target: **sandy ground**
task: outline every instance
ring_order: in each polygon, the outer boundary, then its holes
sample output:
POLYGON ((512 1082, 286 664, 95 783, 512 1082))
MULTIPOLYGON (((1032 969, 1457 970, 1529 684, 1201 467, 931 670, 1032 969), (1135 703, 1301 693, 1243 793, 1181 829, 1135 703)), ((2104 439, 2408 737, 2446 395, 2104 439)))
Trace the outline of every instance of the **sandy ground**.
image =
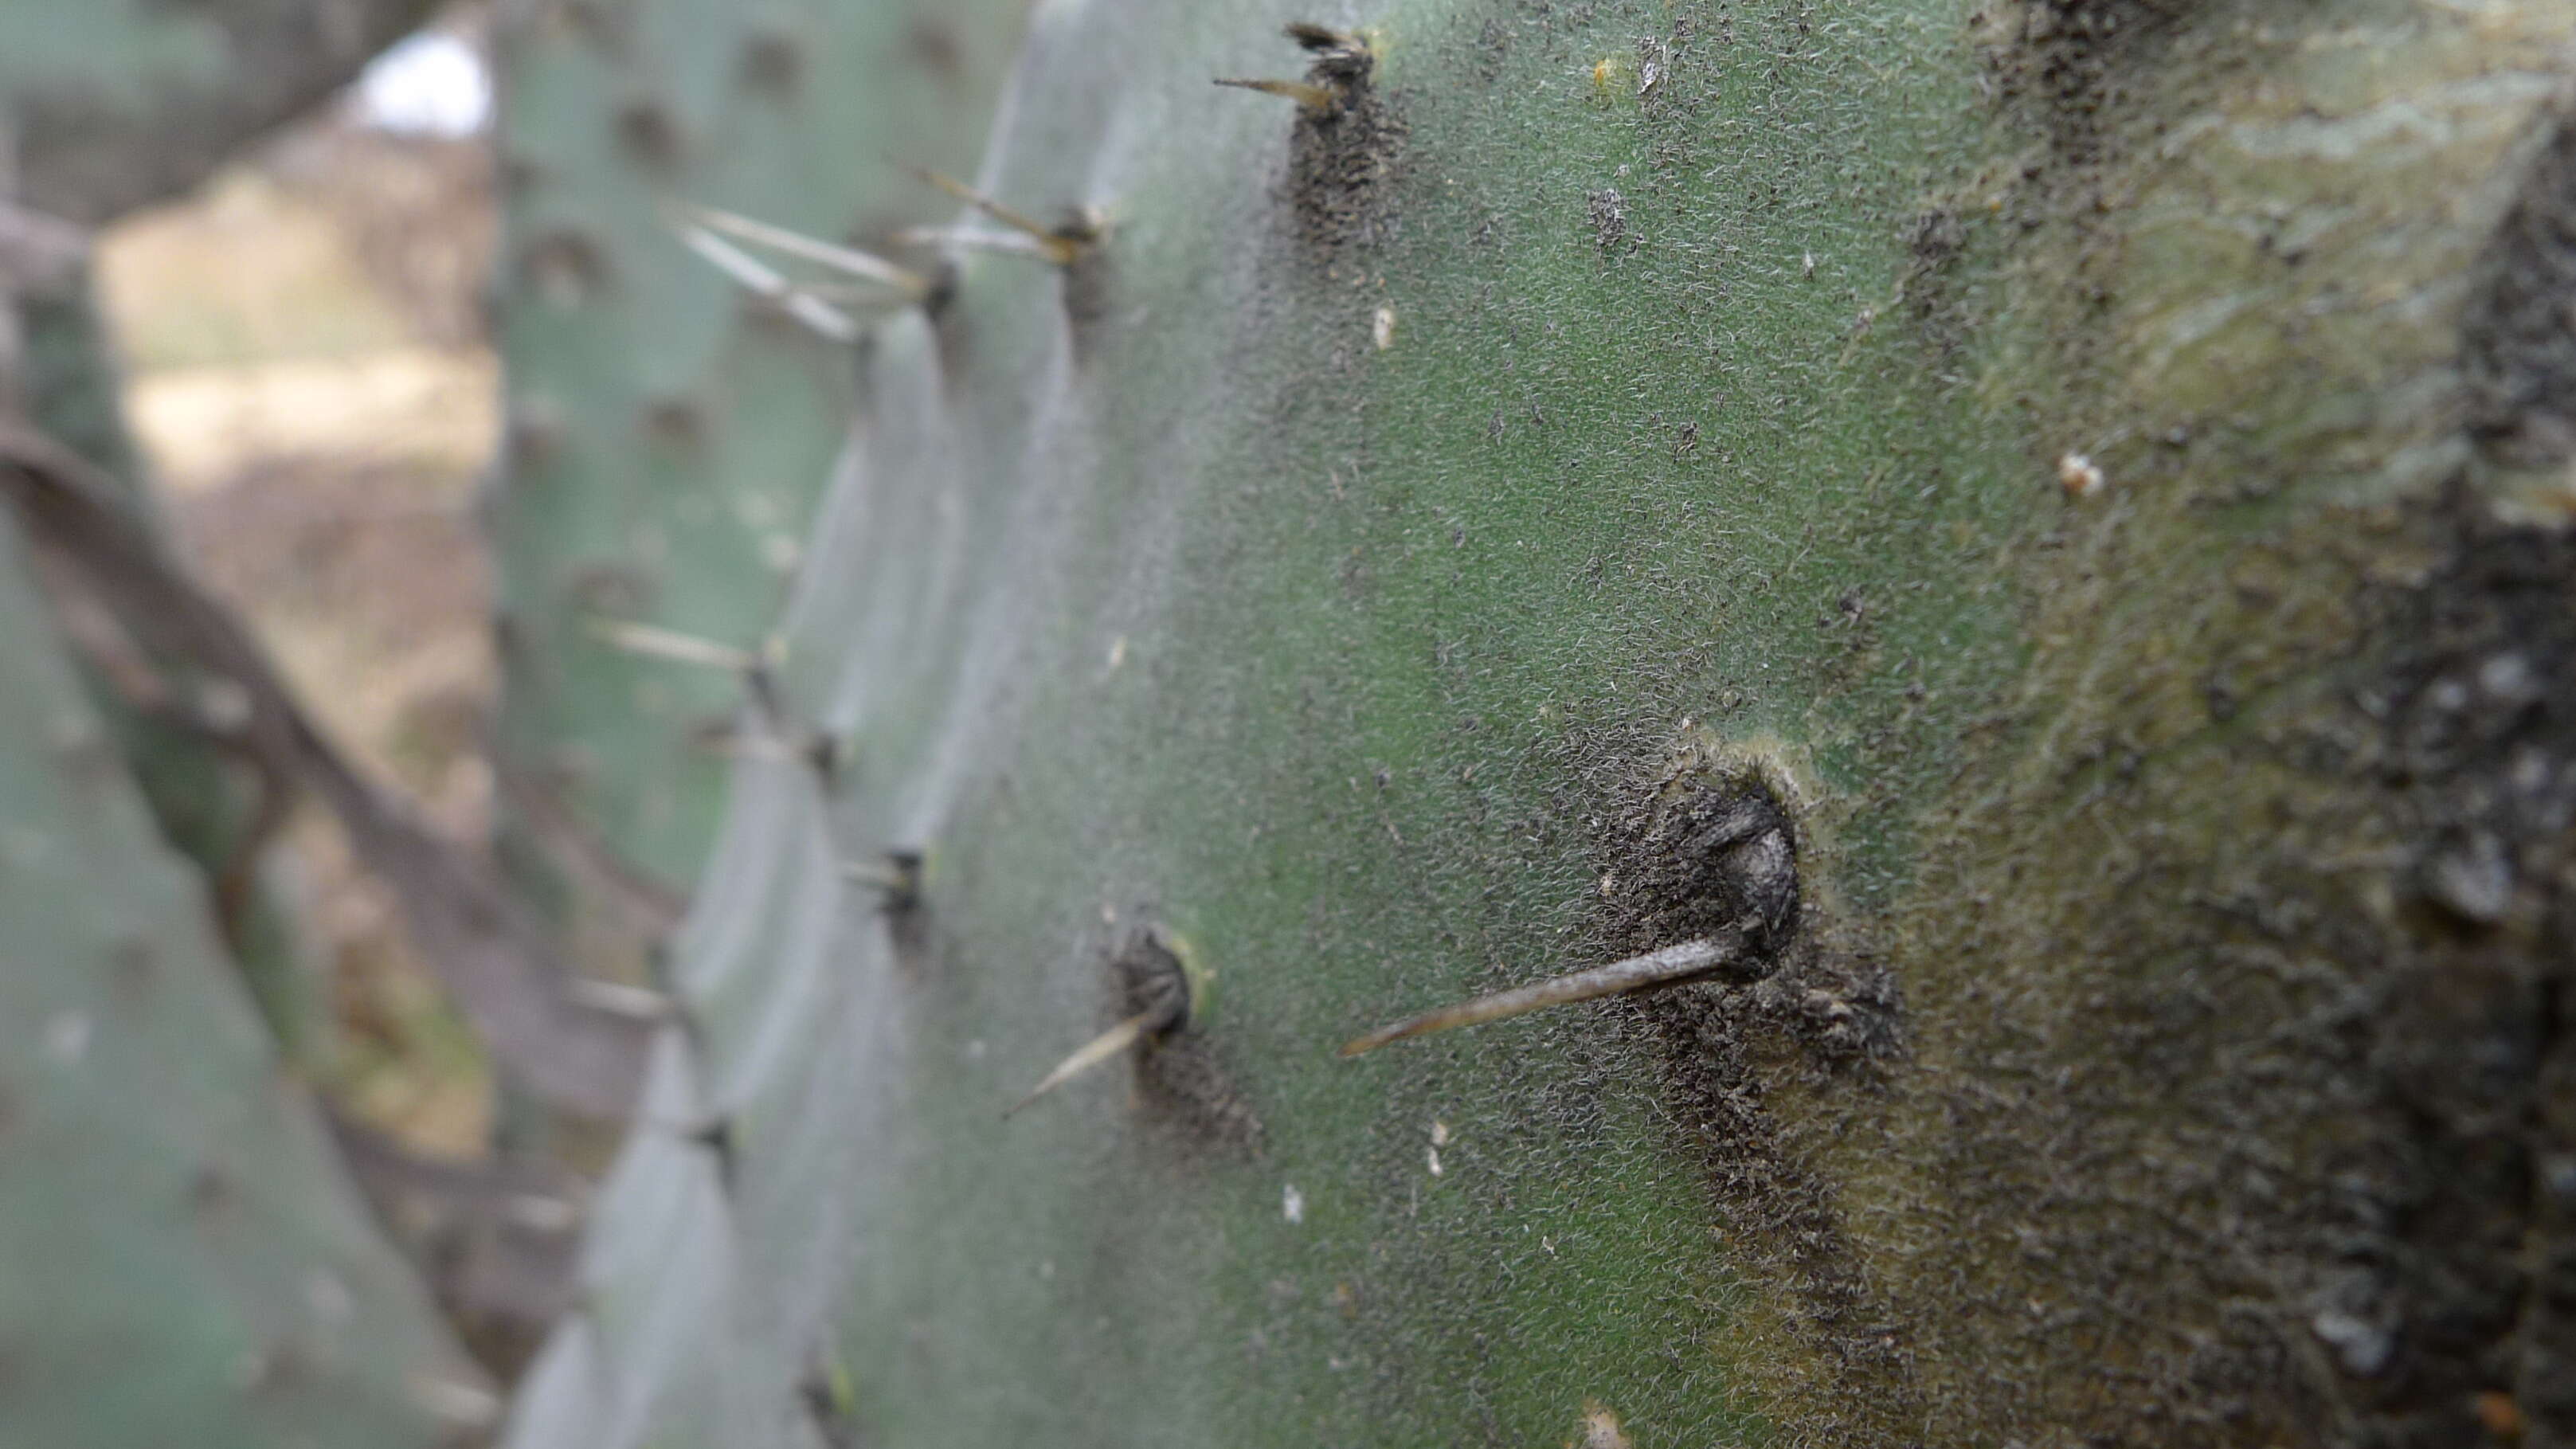
POLYGON ((480 349, 396 346, 340 357, 301 358, 153 371, 133 376, 127 390, 128 419, 154 457, 161 484, 184 495, 217 490, 288 455, 370 467, 409 466, 450 479, 472 480, 489 456, 496 437, 494 360, 480 349))

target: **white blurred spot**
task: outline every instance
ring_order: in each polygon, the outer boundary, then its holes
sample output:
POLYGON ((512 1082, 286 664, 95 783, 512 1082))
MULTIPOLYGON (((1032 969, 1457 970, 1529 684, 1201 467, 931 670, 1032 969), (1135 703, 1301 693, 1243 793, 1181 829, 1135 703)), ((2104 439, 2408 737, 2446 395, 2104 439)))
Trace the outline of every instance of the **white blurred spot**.
POLYGON ((1284 1189, 1282 1203, 1284 1219, 1291 1224, 1298 1224, 1302 1222, 1305 1205, 1303 1195, 1295 1185, 1289 1184, 1284 1189))
POLYGON ((379 129, 405 134, 464 137, 485 129, 493 108, 490 76, 479 54, 455 35, 426 30, 403 40, 368 65, 356 85, 356 109, 361 122, 379 129))
POLYGON ((1392 346, 1395 330, 1395 313, 1391 306, 1382 305, 1375 310, 1372 322, 1372 337, 1377 350, 1386 350, 1392 346))
POLYGON ((2345 1368, 2358 1377, 2373 1377, 2386 1367, 2395 1347, 2393 1338, 2387 1331, 2351 1314, 2327 1308, 2315 1314, 2310 1325, 2316 1335, 2337 1350, 2345 1368))
POLYGON ((2066 493, 2073 497, 2090 497, 2102 491, 2107 481, 2104 471, 2084 454, 2070 451, 2061 455, 2057 467, 2059 480, 2066 493))
POLYGON ((65 1011, 55 1015, 47 1023, 44 1034, 44 1052, 55 1064, 65 1067, 77 1066, 85 1057, 93 1035, 93 1022, 87 1014, 79 1011, 65 1011))

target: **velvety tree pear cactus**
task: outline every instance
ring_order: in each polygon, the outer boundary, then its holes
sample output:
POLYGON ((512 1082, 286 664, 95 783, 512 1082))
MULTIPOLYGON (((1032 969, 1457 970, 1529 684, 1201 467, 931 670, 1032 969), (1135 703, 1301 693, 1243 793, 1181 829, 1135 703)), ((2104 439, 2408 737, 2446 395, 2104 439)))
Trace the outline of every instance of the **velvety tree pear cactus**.
POLYGON ((111 737, 63 654, 12 529, 0 571, 0 796, 10 802, 0 840, 0 910, 11 961, 0 979, 0 1401, 0 1441, 47 1446, 434 1446, 470 1443, 498 1410, 490 1389, 454 1347, 410 1269, 381 1239, 347 1184, 303 1088, 287 1074, 214 930, 204 879, 163 845, 111 737))
POLYGON ((1072 0, 1041 7, 973 186, 1030 218, 1094 212, 1094 238, 1058 257, 959 246, 951 288, 869 330, 849 432, 756 691, 722 834, 671 971, 683 1011, 594 1229, 588 1294, 521 1392, 511 1445, 2502 1443, 2576 1435, 2576 1060, 2567 1045, 2576 759, 2576 550, 2566 539, 2576 378, 2556 315, 2576 298, 2576 11, 2528 0, 1460 4, 1394 0, 1370 9, 1072 0), (1692 981, 1337 1056, 1369 1029, 1486 993, 1641 958, 1692 981), (1133 1044, 1008 1118, 1002 1112, 1113 1023, 1133 1044))

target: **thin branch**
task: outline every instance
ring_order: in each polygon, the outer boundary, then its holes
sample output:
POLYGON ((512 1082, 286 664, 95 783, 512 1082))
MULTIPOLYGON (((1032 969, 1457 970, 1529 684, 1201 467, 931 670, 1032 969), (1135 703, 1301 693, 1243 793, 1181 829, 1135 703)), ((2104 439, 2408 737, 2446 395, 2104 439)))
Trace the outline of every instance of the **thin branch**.
POLYGON ((305 713, 260 644, 229 610, 199 586, 119 498, 114 484, 87 461, 21 423, 0 421, 0 490, 30 532, 69 559, 138 638, 239 688, 250 703, 240 731, 246 744, 275 772, 314 791, 338 817, 357 856, 400 900, 413 940, 501 1063, 531 1090, 557 1105, 595 1116, 621 1116, 631 1109, 655 1023, 648 1017, 578 999, 543 930, 477 859, 424 825, 408 803, 370 784, 334 747, 305 713))

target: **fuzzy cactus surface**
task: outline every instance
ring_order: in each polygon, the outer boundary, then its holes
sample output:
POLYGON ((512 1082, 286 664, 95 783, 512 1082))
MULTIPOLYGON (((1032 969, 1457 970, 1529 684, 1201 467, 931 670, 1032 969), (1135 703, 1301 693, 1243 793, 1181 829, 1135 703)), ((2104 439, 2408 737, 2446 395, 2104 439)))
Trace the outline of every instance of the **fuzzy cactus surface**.
MULTIPOLYGON (((2552 312, 2576 302, 2576 12, 2548 2, 1396 0, 1370 8, 1065 0, 1040 6, 973 183, 1031 217, 1098 212, 1069 261, 965 250, 944 298, 885 316, 858 345, 849 427, 775 625, 738 592, 738 644, 772 630, 716 845, 670 969, 682 1010, 592 1228, 587 1289, 518 1397, 510 1445, 2470 1443, 2576 1433, 2576 1063, 2565 1028, 2576 920, 2576 548, 2567 541, 2576 375, 2552 312), (1720 937, 1726 974, 1340 1056, 1362 1031, 1497 988, 1720 937), (1003 1117, 1086 1038, 1144 1018, 1137 1046, 1003 1117)), ((766 495, 770 472, 714 470, 708 509, 766 495)))

